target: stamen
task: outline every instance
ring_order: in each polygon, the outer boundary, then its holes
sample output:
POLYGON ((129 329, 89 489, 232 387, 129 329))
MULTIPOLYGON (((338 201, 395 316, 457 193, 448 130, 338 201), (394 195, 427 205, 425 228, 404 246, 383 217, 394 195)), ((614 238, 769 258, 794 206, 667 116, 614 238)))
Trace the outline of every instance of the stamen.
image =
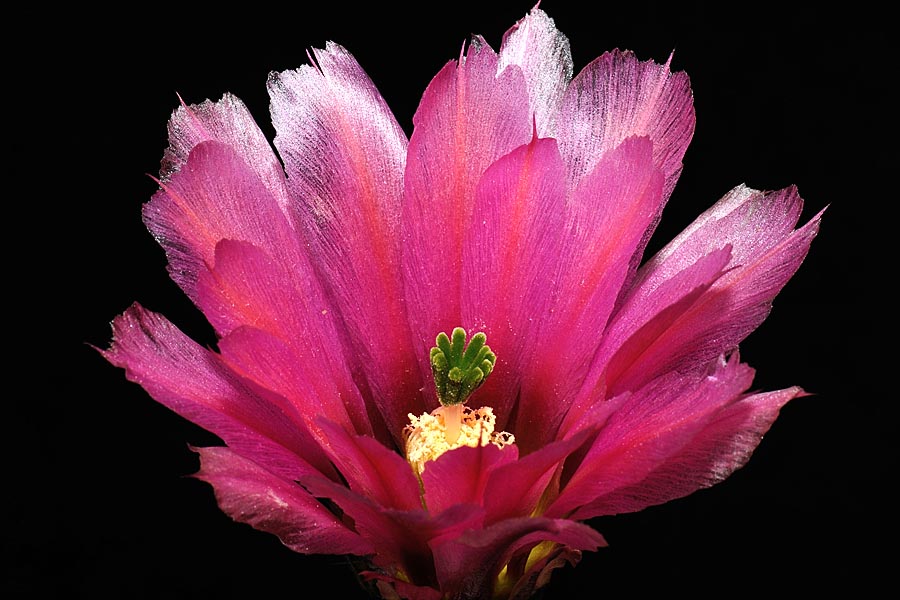
POLYGON ((449 336, 442 332, 436 338, 436 346, 430 350, 430 356, 436 391, 441 406, 420 416, 409 414, 410 422, 404 430, 406 456, 417 475, 421 476, 427 462, 436 459, 447 451, 464 446, 477 447, 493 444, 500 448, 515 443, 515 438, 511 433, 494 430, 496 419, 490 406, 474 409, 463 405, 492 371, 497 358, 486 344, 486 335, 481 332, 474 334, 467 346, 465 329, 457 326, 449 336))
POLYGON ((515 443, 515 435, 504 431, 495 431, 496 418, 491 407, 474 409, 457 403, 457 405, 442 406, 429 413, 418 416, 409 413, 410 423, 404 430, 406 456, 417 475, 421 475, 427 462, 436 459, 447 451, 464 446, 477 447, 492 444, 502 448, 515 443), (456 424, 458 431, 453 442, 448 441, 447 428, 451 422, 456 424), (448 411, 459 411, 459 415, 448 419, 448 411))

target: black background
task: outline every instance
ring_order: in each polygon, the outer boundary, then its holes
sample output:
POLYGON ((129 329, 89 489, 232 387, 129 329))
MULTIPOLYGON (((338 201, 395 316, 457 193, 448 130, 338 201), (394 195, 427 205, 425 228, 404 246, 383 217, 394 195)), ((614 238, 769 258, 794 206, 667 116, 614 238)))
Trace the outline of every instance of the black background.
MULTIPOLYGON (((209 486, 188 477, 198 466, 187 445, 215 444, 215 438, 159 406, 90 348, 108 344, 110 320, 135 300, 166 315, 201 342, 213 341, 207 325, 166 275, 164 255, 140 222, 140 207, 157 188, 152 180, 166 144, 165 124, 180 95, 190 104, 231 91, 244 100, 270 139, 266 74, 306 63, 306 49, 333 40, 348 48, 368 72, 409 134, 414 110, 430 78, 458 52, 469 33, 481 33, 496 49, 505 30, 532 7, 527 3, 448 5, 436 9, 369 2, 364 9, 332 3, 293 7, 289 13, 263 3, 195 14, 174 5, 134 5, 129 12, 77 10, 11 15, 8 27, 26 32, 10 52, 7 91, 7 257, 7 388, 3 421, 6 456, 2 585, 16 597, 115 598, 317 598, 320 586, 335 597, 364 598, 342 558, 294 555, 271 536, 233 522, 217 509, 209 486)), ((855 591, 890 586, 895 561, 896 391, 889 389, 896 335, 893 313, 897 269, 891 229, 896 191, 896 47, 888 31, 889 17, 861 3, 805 11, 777 3, 745 3, 734 9, 696 3, 637 3, 607 7, 558 1, 541 4, 570 40, 577 70, 613 46, 662 62, 674 51, 672 66, 691 75, 698 126, 654 246, 668 239, 736 184, 775 190, 796 183, 807 203, 803 221, 829 204, 819 236, 800 271, 776 300, 772 316, 741 346, 742 358, 757 369, 756 388, 769 390, 798 384, 814 394, 789 403, 746 468, 712 489, 636 514, 592 520, 610 546, 585 556, 578 567, 557 572, 545 598, 617 597, 682 592, 711 597, 787 591, 855 591)))

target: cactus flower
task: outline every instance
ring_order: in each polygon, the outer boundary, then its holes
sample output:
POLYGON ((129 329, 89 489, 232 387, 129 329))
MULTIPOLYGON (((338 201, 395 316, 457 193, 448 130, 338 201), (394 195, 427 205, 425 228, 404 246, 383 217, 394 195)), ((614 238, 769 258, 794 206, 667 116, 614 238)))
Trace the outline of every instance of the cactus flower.
POLYGON ((751 392, 754 371, 740 360, 737 345, 767 317, 773 299, 801 265, 817 232, 821 214, 798 226, 803 203, 795 188, 764 192, 738 185, 651 257, 643 255, 682 168, 695 121, 689 77, 626 51, 608 51, 574 75, 569 42, 546 13, 536 7, 505 33, 498 51, 477 35, 436 74, 424 91, 408 138, 369 77, 346 49, 332 42, 311 52, 311 64, 268 78, 275 138, 268 140, 238 97, 182 105, 173 112, 156 194, 143 206, 144 222, 166 252, 171 276, 208 319, 218 337, 215 348, 200 346, 163 316, 135 304, 113 320, 113 340, 103 355, 162 404, 221 438, 223 446, 199 448, 199 478, 211 485, 221 509, 236 520, 277 536, 293 552, 359 556, 362 576, 381 597, 417 600, 528 598, 550 581, 551 572, 606 544, 586 519, 644 509, 713 485, 744 465, 785 403, 805 393, 801 388, 751 392))

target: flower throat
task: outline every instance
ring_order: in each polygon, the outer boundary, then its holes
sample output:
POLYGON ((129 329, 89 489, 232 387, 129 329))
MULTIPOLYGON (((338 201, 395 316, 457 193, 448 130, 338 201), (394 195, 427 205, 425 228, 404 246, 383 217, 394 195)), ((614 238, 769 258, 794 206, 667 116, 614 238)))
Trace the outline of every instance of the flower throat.
POLYGON ((494 430, 496 418, 491 407, 473 409, 464 405, 476 389, 481 386, 492 371, 497 357, 486 344, 486 334, 478 332, 466 344, 466 332, 462 327, 456 327, 449 336, 442 331, 436 338, 436 346, 430 350, 430 359, 437 397, 442 406, 418 417, 409 413, 410 423, 404 430, 406 456, 417 475, 421 475, 426 462, 436 459, 445 452, 462 446, 477 447, 491 443, 501 448, 515 442, 514 436, 507 432, 498 432, 494 430))

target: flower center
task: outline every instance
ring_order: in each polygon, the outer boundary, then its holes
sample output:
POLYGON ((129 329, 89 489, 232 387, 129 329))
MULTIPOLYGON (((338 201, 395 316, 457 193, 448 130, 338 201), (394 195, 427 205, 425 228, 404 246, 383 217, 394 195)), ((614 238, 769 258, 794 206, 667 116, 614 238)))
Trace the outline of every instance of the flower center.
POLYGON ((436 346, 431 349, 430 356, 437 397, 442 406, 418 417, 410 413, 410 424, 404 429, 407 459, 417 474, 421 475, 426 463, 437 458, 447 451, 463 446, 478 447, 492 443, 501 448, 516 442, 512 433, 495 431, 495 416, 490 406, 474 409, 463 405, 476 389, 481 386, 494 367, 496 356, 486 344, 486 335, 480 332, 473 335, 467 346, 465 330, 457 326, 449 337, 443 331, 436 337, 436 346))

